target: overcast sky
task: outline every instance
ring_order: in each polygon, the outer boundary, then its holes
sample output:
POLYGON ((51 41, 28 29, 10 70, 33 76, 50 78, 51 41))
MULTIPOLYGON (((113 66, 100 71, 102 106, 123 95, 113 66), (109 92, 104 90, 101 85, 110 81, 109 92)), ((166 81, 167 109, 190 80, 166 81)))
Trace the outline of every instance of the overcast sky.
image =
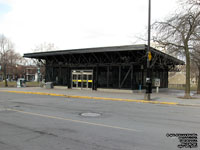
MULTIPOLYGON (((14 42, 16 51, 22 54, 25 53, 32 52, 36 45, 46 42, 47 43, 54 43, 58 49, 65 49, 94 47, 105 46, 111 46, 135 44, 146 44, 145 42, 137 39, 140 36, 147 32, 148 14, 148 0, 0 0, 0 33, 3 34, 9 38, 14 42)), ((175 10, 177 6, 176 5, 177 0, 152 0, 152 22, 163 19, 175 10)))

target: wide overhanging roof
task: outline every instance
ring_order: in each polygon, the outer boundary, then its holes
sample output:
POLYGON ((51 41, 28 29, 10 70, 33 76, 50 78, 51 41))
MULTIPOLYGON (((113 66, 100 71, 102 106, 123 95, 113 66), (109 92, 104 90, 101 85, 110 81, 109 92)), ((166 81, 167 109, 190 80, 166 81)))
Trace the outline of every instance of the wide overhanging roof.
MULTIPOLYGON (((49 56, 55 56, 64 55, 77 54, 94 53, 100 53, 113 52, 130 51, 147 51, 147 45, 143 44, 139 45, 129 45, 119 46, 101 47, 89 48, 73 49, 63 50, 51 51, 41 52, 29 53, 25 53, 23 57, 29 58, 44 59, 49 56)), ((175 63, 181 65, 185 64, 184 61, 182 61, 174 57, 164 53, 160 51, 153 48, 151 48, 151 52, 157 54, 172 60, 172 61, 177 62, 175 63)))

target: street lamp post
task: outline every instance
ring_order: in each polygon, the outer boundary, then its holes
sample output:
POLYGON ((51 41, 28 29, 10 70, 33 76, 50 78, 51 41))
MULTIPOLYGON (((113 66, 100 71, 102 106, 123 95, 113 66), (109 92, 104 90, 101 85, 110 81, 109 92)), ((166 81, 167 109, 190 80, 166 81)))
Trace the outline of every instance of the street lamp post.
POLYGON ((151 99, 152 87, 151 73, 150 64, 152 58, 150 46, 151 34, 151 0, 149 0, 149 4, 148 15, 148 42, 147 57, 147 69, 146 84, 146 89, 145 98, 146 100, 150 100, 151 99))

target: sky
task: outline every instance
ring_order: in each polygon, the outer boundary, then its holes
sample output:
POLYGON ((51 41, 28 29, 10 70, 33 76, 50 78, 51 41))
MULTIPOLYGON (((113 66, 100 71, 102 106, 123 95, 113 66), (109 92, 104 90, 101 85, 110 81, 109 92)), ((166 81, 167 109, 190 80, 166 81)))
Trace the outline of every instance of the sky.
MULTIPOLYGON (((3 34, 11 40, 15 45, 15 50, 21 54, 33 52, 37 45, 44 43, 53 43, 57 49, 62 50, 66 49, 85 48, 91 47, 114 46, 136 44, 146 44, 146 42, 139 39, 138 37, 146 38, 148 19, 148 0, 0 0, 0 34, 3 34)), ((162 20, 171 14, 177 7, 177 0, 152 0, 152 16, 151 21, 152 23, 157 20, 162 20)))

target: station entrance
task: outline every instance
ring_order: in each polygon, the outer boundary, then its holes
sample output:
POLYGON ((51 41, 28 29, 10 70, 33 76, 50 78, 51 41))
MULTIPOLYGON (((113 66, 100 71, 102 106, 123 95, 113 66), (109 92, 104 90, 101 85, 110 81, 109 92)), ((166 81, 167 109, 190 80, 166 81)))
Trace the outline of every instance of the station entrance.
POLYGON ((81 89, 90 89, 92 88, 93 80, 92 81, 93 77, 93 71, 91 70, 72 70, 72 86, 71 86, 72 88, 81 89))

